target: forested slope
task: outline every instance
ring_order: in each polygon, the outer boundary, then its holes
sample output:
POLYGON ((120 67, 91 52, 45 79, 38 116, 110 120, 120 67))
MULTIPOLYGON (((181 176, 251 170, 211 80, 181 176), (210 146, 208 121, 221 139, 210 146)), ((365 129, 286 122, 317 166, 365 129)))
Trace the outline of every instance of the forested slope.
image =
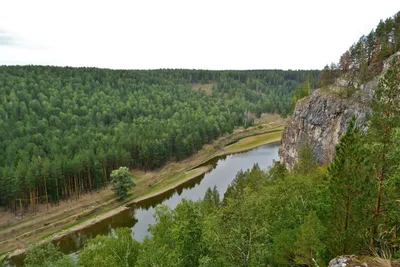
POLYGON ((307 79, 316 82, 319 71, 222 71, 188 70, 110 70, 104 69, 37 66, 0 66, 0 129, 0 148, 2 152, 0 156, 0 205, 15 211, 36 210, 38 202, 57 203, 60 199, 77 198, 83 193, 107 184, 111 170, 123 165, 131 168, 154 169, 171 160, 179 160, 192 154, 222 134, 231 132, 235 126, 248 125, 254 117, 264 112, 276 112, 284 116, 289 112, 293 90, 307 79), (211 95, 191 88, 193 84, 206 84, 213 87, 211 95))
POLYGON ((319 83, 319 87, 323 87, 335 83, 335 79, 344 74, 344 76, 349 85, 359 85, 368 81, 381 74, 383 69, 385 60, 400 50, 400 12, 397 12, 395 15, 379 22, 376 28, 371 30, 369 34, 361 36, 358 41, 351 45, 341 56, 338 63, 332 63, 330 66, 326 65, 322 71, 319 83))

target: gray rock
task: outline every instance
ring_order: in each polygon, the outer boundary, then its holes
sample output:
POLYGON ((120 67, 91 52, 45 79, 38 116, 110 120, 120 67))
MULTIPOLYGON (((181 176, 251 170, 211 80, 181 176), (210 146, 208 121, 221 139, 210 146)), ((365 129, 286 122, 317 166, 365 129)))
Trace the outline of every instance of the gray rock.
POLYGON ((378 257, 370 256, 357 256, 353 255, 349 256, 345 255, 346 256, 340 256, 330 261, 328 267, 398 267, 400 266, 400 262, 398 261, 391 262, 390 260, 378 257))
POLYGON ((356 124, 362 128, 365 128, 366 117, 370 110, 368 106, 361 102, 357 102, 350 99, 342 99, 335 94, 331 94, 320 90, 315 90, 309 97, 299 100, 295 108, 294 114, 289 120, 282 135, 281 146, 279 150, 280 159, 288 168, 292 168, 297 160, 298 152, 308 140, 315 159, 319 164, 323 164, 332 160, 334 153, 334 149, 340 137, 346 130, 348 123, 354 115, 356 119, 356 124))
MULTIPOLYGON (((286 165, 289 169, 293 167, 298 157, 298 151, 308 142, 313 153, 315 160, 320 164, 324 164, 330 162, 334 155, 335 146, 338 142, 340 137, 346 130, 348 124, 352 117, 355 116, 357 126, 364 130, 366 129, 365 123, 368 115, 371 111, 369 105, 373 97, 379 81, 379 77, 376 77, 369 82, 364 84, 354 81, 350 81, 348 77, 344 76, 336 80, 336 84, 324 90, 320 89, 315 91, 308 97, 299 100, 296 105, 293 115, 288 121, 282 136, 281 144, 279 151, 280 161, 286 165)), ((400 61, 400 50, 384 62, 383 71, 387 70, 393 60, 400 61)))
POLYGON ((335 258, 330 261, 328 267, 346 267, 348 262, 351 261, 351 256, 342 256, 335 258))

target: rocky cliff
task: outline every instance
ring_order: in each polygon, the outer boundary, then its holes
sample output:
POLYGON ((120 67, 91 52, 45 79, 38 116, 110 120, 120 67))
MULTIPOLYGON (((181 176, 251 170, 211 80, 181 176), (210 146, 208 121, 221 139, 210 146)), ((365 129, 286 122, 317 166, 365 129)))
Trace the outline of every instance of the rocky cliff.
POLYGON ((366 116, 370 109, 364 103, 346 99, 344 99, 333 93, 317 90, 308 97, 300 100, 296 105, 293 116, 289 120, 282 135, 281 146, 279 150, 279 155, 282 163, 285 163, 288 168, 292 168, 297 159, 298 151, 307 142, 308 142, 316 161, 321 164, 329 162, 333 158, 335 145, 338 143, 339 138, 346 130, 347 125, 353 116, 357 118, 357 123, 360 127, 366 120, 366 116))
MULTIPOLYGON (((281 145, 279 151, 280 161, 291 169, 297 160, 299 150, 308 142, 315 159, 320 164, 324 164, 332 160, 335 147, 340 137, 346 130, 348 124, 353 116, 356 118, 356 124, 364 129, 367 116, 370 111, 369 104, 378 85, 379 76, 365 84, 358 83, 345 77, 338 78, 335 84, 324 89, 320 89, 315 91, 309 96, 298 101, 292 116, 288 121, 282 136, 281 145)), ((400 50, 384 62, 383 72, 387 70, 392 60, 400 60, 400 50)))

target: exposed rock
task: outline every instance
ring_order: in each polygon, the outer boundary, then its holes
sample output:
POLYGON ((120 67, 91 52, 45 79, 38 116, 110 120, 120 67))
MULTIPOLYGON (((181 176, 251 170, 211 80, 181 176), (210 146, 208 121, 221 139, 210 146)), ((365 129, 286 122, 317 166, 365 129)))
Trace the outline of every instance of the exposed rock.
POLYGON ((350 81, 350 78, 346 77, 339 77, 335 82, 335 86, 332 86, 328 88, 329 91, 333 91, 337 93, 339 93, 345 89, 345 87, 353 87, 355 91, 353 95, 347 96, 345 96, 349 99, 359 102, 363 103, 368 104, 370 103, 373 97, 379 81, 378 77, 376 77, 370 81, 366 83, 362 83, 358 81, 350 81))
POLYGON ((391 262, 388 260, 376 257, 364 256, 357 256, 351 255, 353 256, 341 256, 334 259, 330 261, 328 267, 399 267, 400 265, 399 261, 393 262, 391 262))
POLYGON ((321 90, 315 90, 310 97, 299 100, 296 105, 294 113, 288 122, 283 133, 279 153, 281 162, 286 164, 287 168, 292 168, 297 159, 299 149, 307 142, 308 142, 315 159, 319 164, 323 164, 332 160, 334 153, 334 149, 340 137, 346 130, 347 125, 353 116, 356 116, 358 126, 362 127, 370 110, 365 103, 355 101, 341 98, 333 91, 326 92, 321 90))
POLYGON ((345 267, 347 266, 347 262, 351 261, 351 256, 341 256, 336 258, 335 258, 329 262, 329 267, 345 267))
POLYGON ((398 62, 400 61, 400 51, 397 52, 389 57, 388 59, 384 61, 383 70, 384 71, 386 71, 391 65, 393 61, 398 62))
MULTIPOLYGON (((329 87, 324 90, 320 89, 313 92, 310 96, 298 101, 292 116, 288 121, 282 136, 281 145, 279 149, 279 154, 281 162, 285 164, 287 168, 292 168, 297 160, 299 150, 308 142, 316 161, 320 164, 327 163, 331 161, 334 155, 334 149, 340 137, 346 130, 348 124, 352 117, 355 116, 357 125, 364 129, 367 114, 371 112, 369 106, 378 85, 378 77, 376 77, 369 82, 364 84, 358 82, 350 79, 349 77, 343 76, 336 80, 335 85, 329 87)), ((384 62, 383 71, 387 70, 393 61, 400 61, 400 50, 384 62)))

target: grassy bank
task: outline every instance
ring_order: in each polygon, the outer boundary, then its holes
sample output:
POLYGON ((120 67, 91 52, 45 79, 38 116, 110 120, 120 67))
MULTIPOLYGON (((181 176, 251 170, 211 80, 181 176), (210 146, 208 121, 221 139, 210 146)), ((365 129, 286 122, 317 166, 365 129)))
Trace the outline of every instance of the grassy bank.
POLYGON ((282 131, 281 127, 278 128, 280 129, 275 129, 278 131, 272 131, 269 133, 258 135, 253 136, 242 139, 235 143, 227 147, 226 147, 225 151, 227 151, 227 153, 236 153, 251 149, 258 146, 269 143, 278 141, 281 139, 282 131))
MULTIPOLYGON (((136 203, 147 199, 172 189, 183 183, 200 175, 208 171, 211 167, 201 165, 213 158, 218 156, 240 152, 268 143, 278 141, 282 131, 283 120, 274 120, 276 121, 266 122, 254 127, 246 129, 241 128, 235 130, 232 134, 221 137, 212 144, 206 145, 195 155, 189 158, 179 162, 171 162, 158 170, 145 172, 141 170, 132 170, 135 180, 136 186, 131 192, 131 197, 121 203, 115 199, 110 189, 106 189, 94 194, 87 199, 96 198, 96 201, 88 202, 84 205, 75 209, 71 208, 70 213, 66 212, 62 213, 58 216, 50 216, 51 208, 47 215, 44 211, 40 216, 36 216, 34 221, 30 224, 28 219, 23 223, 28 225, 28 228, 21 227, 19 230, 18 225, 9 227, 5 230, 10 231, 15 230, 14 232, 10 232, 10 236, 0 242, 0 253, 9 251, 20 248, 20 252, 24 250, 26 246, 38 240, 46 241, 52 239, 58 239, 64 235, 82 228, 87 227, 124 209, 126 204, 131 203, 136 203)), ((80 201, 69 201, 68 206, 79 205, 80 201)))

